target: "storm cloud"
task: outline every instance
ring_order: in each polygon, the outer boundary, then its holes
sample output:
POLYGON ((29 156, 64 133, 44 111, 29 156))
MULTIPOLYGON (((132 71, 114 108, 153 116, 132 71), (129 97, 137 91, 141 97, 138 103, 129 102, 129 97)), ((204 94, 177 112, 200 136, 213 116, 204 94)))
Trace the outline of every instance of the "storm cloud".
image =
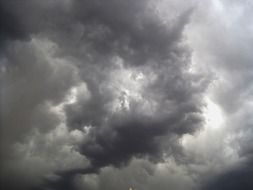
POLYGON ((75 0, 53 1, 25 0, 21 2, 16 0, 2 1, 0 3, 1 116, 1 188, 9 190, 24 189, 38 190, 111 189, 127 189, 131 187, 139 189, 227 189, 243 187, 247 190, 253 186, 248 179, 252 178, 252 134, 250 114, 252 110, 251 98, 252 58, 250 53, 252 37, 252 28, 248 27, 252 22, 250 18, 252 5, 248 2, 248 7, 242 2, 213 1, 209 2, 190 1, 186 3, 182 1, 120 0, 75 0), (237 23, 241 23, 240 30, 237 23))

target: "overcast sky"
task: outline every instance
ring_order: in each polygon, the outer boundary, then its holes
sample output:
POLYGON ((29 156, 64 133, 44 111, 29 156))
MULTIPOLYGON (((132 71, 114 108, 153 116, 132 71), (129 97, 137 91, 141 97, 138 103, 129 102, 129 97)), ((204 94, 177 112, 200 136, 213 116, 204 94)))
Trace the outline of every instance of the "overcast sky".
POLYGON ((253 184, 253 2, 248 0, 62 0, 0 0, 0 122, 1 141, 0 152, 1 190, 130 190, 187 190, 253 190, 253 184))

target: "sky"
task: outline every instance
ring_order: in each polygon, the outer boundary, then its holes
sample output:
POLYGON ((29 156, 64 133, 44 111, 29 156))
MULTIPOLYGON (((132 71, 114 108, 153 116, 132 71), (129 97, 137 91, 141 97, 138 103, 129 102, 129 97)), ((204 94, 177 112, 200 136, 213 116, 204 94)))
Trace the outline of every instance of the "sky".
POLYGON ((173 190, 253 190, 253 184, 253 44, 253 2, 248 0, 59 0, 0 0, 0 130, 1 134, 0 155, 1 189, 6 190, 173 190))

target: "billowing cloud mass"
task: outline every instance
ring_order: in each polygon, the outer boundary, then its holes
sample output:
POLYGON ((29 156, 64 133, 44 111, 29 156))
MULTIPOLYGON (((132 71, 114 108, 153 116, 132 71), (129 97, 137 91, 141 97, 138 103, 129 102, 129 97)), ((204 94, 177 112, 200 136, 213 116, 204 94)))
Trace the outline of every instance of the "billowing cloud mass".
POLYGON ((252 96, 253 58, 251 54, 253 34, 253 4, 249 1, 226 1, 214 0, 210 1, 142 0, 44 0, 0 0, 0 23, 1 121, 1 189, 10 190, 22 189, 33 190, 101 190, 128 189, 149 190, 153 189, 200 190, 253 189, 252 147, 253 143, 252 96))

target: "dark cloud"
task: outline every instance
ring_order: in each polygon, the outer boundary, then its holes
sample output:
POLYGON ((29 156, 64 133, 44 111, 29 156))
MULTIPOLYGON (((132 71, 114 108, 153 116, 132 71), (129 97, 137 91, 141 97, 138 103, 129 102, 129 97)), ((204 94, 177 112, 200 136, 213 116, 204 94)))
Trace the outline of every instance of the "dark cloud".
POLYGON ((27 37, 25 32, 21 30, 23 30, 21 25, 17 19, 11 12, 8 8, 4 6, 4 2, 2 0, 0 3, 0 24, 1 28, 0 33, 0 39, 2 44, 3 42, 3 41, 10 38, 13 39, 18 39, 27 37))
POLYGON ((253 176, 252 159, 250 161, 246 161, 246 163, 242 163, 241 165, 231 169, 229 171, 223 172, 223 173, 219 175, 214 177, 214 179, 210 180, 210 181, 207 185, 202 188, 205 190, 215 190, 242 189, 249 190, 253 188, 253 184, 252 180, 253 176))
POLYGON ((203 106, 203 95, 208 85, 208 77, 203 79, 201 75, 189 72, 191 65, 191 51, 185 44, 183 33, 194 9, 190 6, 185 10, 178 9, 178 14, 168 22, 160 15, 151 1, 139 0, 132 0, 126 1, 120 0, 96 1, 80 0, 73 1, 63 0, 50 1, 28 0, 20 2, 13 0, 9 1, 1 1, 0 8, 1 40, 5 43, 2 50, 1 67, 3 76, 2 91, 1 130, 5 136, 1 141, 2 162, 6 165, 3 170, 3 188, 8 189, 59 189, 63 190, 78 189, 78 182, 83 176, 98 175, 101 170, 108 168, 122 169, 135 159, 147 160, 151 163, 165 162, 165 156, 172 155, 176 160, 183 152, 178 141, 186 134, 192 134, 200 129, 203 122, 202 110, 203 106), (86 159, 88 164, 80 165, 73 167, 73 163, 66 166, 61 161, 62 154, 67 148, 68 154, 86 159), (25 165, 30 161, 40 164, 33 169, 25 165))
MULTIPOLYGON (((198 130, 202 120, 201 113, 202 106, 201 97, 205 86, 201 83, 196 86, 192 83, 199 79, 186 72, 190 65, 190 55, 188 49, 180 44, 182 32, 189 16, 190 11, 184 12, 170 25, 162 24, 157 15, 148 14, 147 4, 141 1, 127 2, 116 1, 102 2, 77 1, 74 5, 75 14, 84 29, 88 28, 88 33, 80 39, 90 45, 76 52, 81 51, 79 55, 82 59, 79 65, 80 76, 86 84, 91 96, 88 101, 79 100, 75 103, 66 107, 67 120, 69 129, 81 129, 88 126, 91 128, 87 139, 78 149, 91 163, 91 167, 95 172, 106 166, 120 167, 125 165, 134 157, 144 157, 154 160, 162 160, 162 155, 166 150, 163 144, 165 135, 170 140, 172 135, 179 138, 184 134, 198 130), (136 86, 123 86, 123 88, 117 86, 118 79, 112 74, 117 74, 116 68, 118 64, 122 65, 121 70, 131 72, 141 73, 147 82, 137 93, 140 99, 132 98, 131 89, 136 86), (116 112, 110 109, 110 105, 115 104, 115 100, 121 100, 121 105, 116 112), (145 110, 145 106, 150 106, 151 112, 145 110), (116 89, 109 87, 115 85, 116 89), (115 8, 115 13, 110 11, 115 8), (154 80, 150 78, 153 74, 154 80), (94 29, 89 31, 89 27, 94 29)), ((86 169, 80 170, 68 171, 73 175, 80 173, 87 174, 86 169)), ((134 81, 134 77, 120 76, 126 80, 134 81)), ((70 177, 62 175, 64 183, 70 177)), ((171 146, 177 143, 176 137, 171 146)))
POLYGON ((87 33, 84 37, 87 42, 91 44, 91 47, 101 54, 107 53, 118 55, 134 64, 142 64, 149 59, 156 59, 161 58, 161 55, 166 56, 168 49, 178 42, 181 36, 181 32, 189 16, 190 11, 187 11, 180 16, 174 23, 172 22, 165 26, 158 17, 149 5, 149 1, 116 1, 112 0, 107 2, 99 1, 75 1, 73 13, 76 17, 87 29, 87 33), (93 30, 89 32, 89 26, 93 30), (94 29, 98 32, 94 33, 94 29))

